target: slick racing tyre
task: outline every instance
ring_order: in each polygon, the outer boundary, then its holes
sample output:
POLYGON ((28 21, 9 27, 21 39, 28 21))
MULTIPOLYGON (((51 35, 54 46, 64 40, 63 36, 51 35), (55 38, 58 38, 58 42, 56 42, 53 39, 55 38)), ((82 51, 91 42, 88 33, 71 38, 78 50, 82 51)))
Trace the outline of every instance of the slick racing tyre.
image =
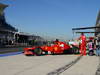
POLYGON ((35 54, 39 56, 42 55, 42 49, 38 48, 37 47, 34 51, 35 54))

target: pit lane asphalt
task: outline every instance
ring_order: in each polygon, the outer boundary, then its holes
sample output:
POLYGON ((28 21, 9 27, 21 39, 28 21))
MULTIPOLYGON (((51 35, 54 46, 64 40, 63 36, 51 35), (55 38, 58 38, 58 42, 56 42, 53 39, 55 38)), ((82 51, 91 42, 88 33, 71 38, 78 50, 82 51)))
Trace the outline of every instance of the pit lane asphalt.
MULTIPOLYGON (((68 64, 79 57, 78 55, 56 55, 40 56, 28 56, 30 57, 25 56, 22 54, 13 56, 5 57, 0 58, 0 75, 46 75, 51 72, 55 71, 55 70, 60 68, 68 64)), ((67 70, 66 70, 62 73, 60 74, 63 75, 94 75, 94 72, 96 72, 98 64, 98 59, 99 61, 98 57, 94 56, 90 57, 92 56, 83 56, 82 59, 73 66, 67 70), (84 72, 83 74, 81 73, 84 72), (90 73, 92 74, 89 74, 90 73)), ((55 75, 57 75, 56 73, 55 75)))
POLYGON ((41 56, 33 56, 27 57, 22 54, 19 55, 6 57, 4 57, 0 58, 0 74, 3 75, 46 75, 50 72, 54 71, 54 70, 59 68, 65 65, 66 64, 67 64, 76 59, 78 56, 68 55, 55 55, 41 56))
MULTIPOLYGON (((98 66, 100 62, 98 57, 96 56, 83 56, 83 58, 73 66, 67 70, 62 73, 61 75, 98 75, 96 74, 98 67, 98 66)), ((100 75, 100 73, 98 74, 99 75, 100 75)))
POLYGON ((100 55, 99 58, 99 64, 95 75, 100 75, 100 55))

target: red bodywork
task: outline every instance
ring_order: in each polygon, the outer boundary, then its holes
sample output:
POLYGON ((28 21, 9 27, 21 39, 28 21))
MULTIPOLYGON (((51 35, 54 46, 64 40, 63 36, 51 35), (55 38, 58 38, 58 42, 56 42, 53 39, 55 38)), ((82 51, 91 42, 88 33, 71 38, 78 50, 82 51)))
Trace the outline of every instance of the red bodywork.
MULTIPOLYGON (((43 46, 35 46, 28 48, 24 48, 24 54, 27 55, 36 55, 35 51, 34 50, 38 48, 42 50, 42 52, 48 52, 46 53, 50 52, 52 55, 52 53, 55 54, 59 54, 64 53, 65 50, 69 50, 70 48, 70 46, 63 42, 59 42, 56 44, 54 44, 50 46, 45 45, 43 46)), ((41 52, 41 54, 42 54, 42 53, 41 52)))

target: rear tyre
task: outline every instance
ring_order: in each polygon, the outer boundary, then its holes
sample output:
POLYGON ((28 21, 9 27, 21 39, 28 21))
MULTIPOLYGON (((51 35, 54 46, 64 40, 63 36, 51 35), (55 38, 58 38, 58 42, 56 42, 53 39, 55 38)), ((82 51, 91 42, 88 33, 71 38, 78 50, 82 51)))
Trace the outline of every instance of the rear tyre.
POLYGON ((94 54, 94 51, 92 50, 90 51, 89 51, 88 55, 91 56, 95 55, 94 54))
POLYGON ((30 54, 26 54, 26 56, 33 56, 30 54))
POLYGON ((67 49, 69 50, 65 50, 64 49, 63 54, 72 54, 72 49, 67 49))

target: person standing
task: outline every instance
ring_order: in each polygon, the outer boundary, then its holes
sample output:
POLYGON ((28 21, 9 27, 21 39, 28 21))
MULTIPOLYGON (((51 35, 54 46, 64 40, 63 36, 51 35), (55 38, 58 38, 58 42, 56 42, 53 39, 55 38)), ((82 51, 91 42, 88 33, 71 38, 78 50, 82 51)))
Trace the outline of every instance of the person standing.
POLYGON ((88 50, 88 55, 92 56, 93 54, 94 56, 94 47, 93 40, 89 40, 87 44, 88 48, 89 52, 88 50))
POLYGON ((96 51, 96 55, 99 56, 100 56, 100 46, 99 41, 97 36, 96 35, 95 39, 96 51))
POLYGON ((85 37, 84 33, 81 33, 80 40, 81 38, 81 43, 80 52, 82 55, 86 55, 86 35, 85 37))

